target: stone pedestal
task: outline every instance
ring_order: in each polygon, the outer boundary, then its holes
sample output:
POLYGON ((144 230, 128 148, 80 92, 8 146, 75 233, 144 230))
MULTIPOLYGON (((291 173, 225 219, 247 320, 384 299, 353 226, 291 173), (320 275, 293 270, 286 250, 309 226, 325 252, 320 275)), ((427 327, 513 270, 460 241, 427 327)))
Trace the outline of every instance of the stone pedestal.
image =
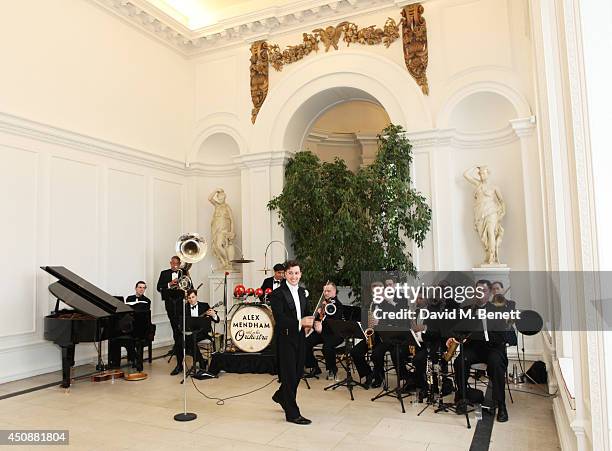
MULTIPOLYGON (((484 264, 479 267, 472 268, 472 270, 475 281, 482 279, 488 280, 492 283, 498 281, 502 283, 505 289, 506 288, 510 287, 510 274, 511 268, 505 265, 486 265, 484 264)), ((506 298, 511 299, 511 288, 505 295, 506 298)))
MULTIPOLYGON (((222 322, 224 321, 226 313, 223 307, 224 271, 219 271, 208 276, 209 294, 208 304, 212 306, 218 303, 222 304, 215 308, 219 315, 221 322, 215 326, 215 332, 219 332, 223 333, 223 329, 222 322)), ((227 302, 228 312, 231 308, 234 301, 233 294, 233 290, 236 284, 242 283, 243 277, 241 272, 231 272, 227 277, 227 302)))

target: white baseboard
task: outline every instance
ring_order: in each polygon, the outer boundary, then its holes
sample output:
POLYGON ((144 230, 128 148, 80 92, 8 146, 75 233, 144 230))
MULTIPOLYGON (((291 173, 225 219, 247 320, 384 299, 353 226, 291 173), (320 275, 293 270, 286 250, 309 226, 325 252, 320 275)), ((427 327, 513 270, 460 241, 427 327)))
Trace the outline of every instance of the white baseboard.
MULTIPOLYGON (((57 352, 53 352, 53 357, 54 363, 49 364, 49 350, 52 348, 57 349, 57 347, 49 342, 43 342, 40 346, 27 349, 19 349, 12 352, 5 352, 6 360, 2 362, 4 370, 0 376, 0 384, 14 381, 45 374, 61 370, 61 357, 57 352), (41 366, 21 370, 11 373, 6 373, 6 370, 12 368, 7 362, 15 359, 17 355, 10 355, 19 352, 22 358, 24 353, 33 354, 29 360, 42 363, 41 366), (57 355, 57 362, 54 361, 57 355)), ((80 357, 75 359, 75 366, 93 363, 97 361, 97 354, 94 352, 90 352, 80 357)), ((156 340, 153 344, 153 349, 167 346, 172 344, 174 340, 170 339, 156 340)), ((60 375, 57 380, 61 379, 60 375)))
POLYGON ((553 399, 553 410, 556 428, 561 448, 564 451, 573 451, 577 450, 577 445, 574 434, 561 397, 558 396, 553 399))

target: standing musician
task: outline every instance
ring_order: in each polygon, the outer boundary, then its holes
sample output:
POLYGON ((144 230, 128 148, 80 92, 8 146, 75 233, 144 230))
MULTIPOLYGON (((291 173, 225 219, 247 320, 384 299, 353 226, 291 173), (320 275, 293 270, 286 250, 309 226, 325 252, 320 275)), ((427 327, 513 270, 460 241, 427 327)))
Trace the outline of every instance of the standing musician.
POLYGON ((328 379, 336 379, 337 374, 336 355, 336 347, 345 341, 333 332, 326 319, 342 319, 342 304, 337 297, 337 288, 334 282, 328 282, 323 288, 323 300, 319 308, 314 313, 314 331, 310 335, 306 337, 305 366, 310 369, 308 376, 315 376, 322 373, 314 356, 313 349, 315 345, 323 343, 323 353, 328 374, 328 379), (333 315, 327 315, 325 309, 328 304, 333 304, 336 308, 333 315))
MULTIPOLYGON (((157 291, 161 293, 161 297, 165 304, 165 308, 169 319, 173 334, 174 343, 172 353, 177 356, 183 353, 177 343, 180 343, 182 339, 178 320, 182 310, 185 294, 183 290, 179 289, 178 282, 181 272, 180 267, 181 261, 178 256, 172 256, 170 262, 170 269, 163 270, 160 274, 157 285, 157 291)), ((178 362, 176 367, 171 374, 178 374, 181 370, 178 362)))
MULTIPOLYGON (((454 363, 455 376, 458 389, 456 396, 457 414, 464 414, 467 408, 465 401, 465 397, 467 382, 471 365, 475 363, 486 363, 488 374, 492 384, 493 398, 497 405, 497 422, 508 422, 508 414, 505 402, 505 380, 508 361, 506 353, 505 332, 493 326, 492 321, 473 319, 479 325, 474 328, 465 342, 462 352, 454 363)), ((473 305, 466 307, 472 309, 474 319, 477 311, 481 309, 488 311, 494 311, 498 309, 490 302, 492 283, 487 280, 479 280, 476 284, 476 296, 473 305)), ((448 338, 446 344, 448 348, 452 342, 457 343, 462 337, 455 336, 448 338)))
POLYGON ((270 303, 275 320, 275 336, 277 347, 278 371, 281 384, 272 397, 273 401, 281 405, 285 413, 286 421, 301 425, 308 425, 312 421, 303 417, 296 402, 297 389, 303 373, 305 350, 305 330, 313 327, 314 318, 308 314, 308 304, 305 290, 298 286, 301 276, 300 264, 293 260, 287 262, 285 266, 285 274, 286 282, 271 294, 270 303))
MULTIPOLYGON (((189 318, 204 317, 210 320, 205 328, 194 331, 195 337, 186 337, 185 353, 189 355, 195 355, 195 358, 201 369, 205 368, 206 362, 197 345, 199 341, 210 338, 211 326, 211 322, 219 323, 220 320, 216 311, 210 308, 209 304, 204 302, 199 302, 197 298, 197 289, 188 289, 184 310, 187 330, 189 330, 188 322, 189 318)), ((176 375, 183 371, 183 363, 182 340, 183 336, 181 332, 179 336, 179 344, 180 350, 177 356, 178 363, 176 368, 172 371, 171 375, 176 375)), ((182 317, 179 313, 179 326, 182 331, 182 317)))
MULTIPOLYGON (((284 279, 285 266, 280 263, 273 265, 274 275, 263 280, 261 287, 261 289, 265 292, 266 289, 269 288, 273 290, 279 288, 284 279)), ((260 297, 260 301, 264 302, 265 296, 265 294, 260 297)))

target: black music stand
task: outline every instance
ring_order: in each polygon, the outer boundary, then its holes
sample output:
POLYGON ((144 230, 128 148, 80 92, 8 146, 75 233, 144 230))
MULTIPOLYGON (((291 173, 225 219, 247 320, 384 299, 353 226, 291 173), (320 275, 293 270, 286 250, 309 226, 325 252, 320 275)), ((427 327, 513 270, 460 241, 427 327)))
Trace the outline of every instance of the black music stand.
POLYGON ((403 394, 401 384, 399 367, 401 362, 400 359, 400 348, 412 346, 419 347, 411 333, 405 330, 399 330, 397 331, 377 331, 383 342, 389 343, 393 345, 396 358, 396 365, 397 381, 396 388, 392 389, 383 389, 380 393, 371 399, 372 402, 383 397, 388 396, 395 397, 400 402, 402 413, 406 413, 403 399, 411 394, 409 393, 403 394))
POLYGON ((357 321, 351 321, 327 319, 326 320, 333 332, 344 340, 345 344, 346 363, 342 365, 346 371, 347 376, 343 380, 324 388, 325 391, 329 389, 335 390, 337 388, 343 386, 348 388, 350 394, 351 400, 354 400, 353 389, 354 386, 363 386, 361 383, 353 379, 351 369, 352 363, 351 352, 355 338, 361 338, 365 339, 364 333, 360 325, 357 321))
MULTIPOLYGON (((198 337, 203 331, 205 336, 207 331, 210 333, 211 327, 211 321, 209 317, 205 316, 200 316, 198 317, 187 317, 186 326, 186 330, 191 332, 192 348, 192 364, 186 374, 186 377, 190 376, 200 380, 213 378, 217 377, 203 370, 203 368, 198 371, 196 367, 197 359, 197 355, 198 337)), ((180 382, 183 383, 184 379, 180 382)))

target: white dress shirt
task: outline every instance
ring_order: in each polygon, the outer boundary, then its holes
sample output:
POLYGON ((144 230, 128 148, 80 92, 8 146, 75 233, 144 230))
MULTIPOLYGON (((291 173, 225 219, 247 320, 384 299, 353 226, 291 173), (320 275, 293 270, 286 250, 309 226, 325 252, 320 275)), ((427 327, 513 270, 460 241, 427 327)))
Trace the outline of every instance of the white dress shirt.
POLYGON ((190 303, 190 309, 191 317, 198 317, 198 304, 196 303, 195 305, 191 305, 190 303))
POLYGON ((279 287, 280 287, 281 281, 282 280, 279 280, 273 279, 273 285, 272 289, 274 290, 279 287))
POLYGON ((298 292, 299 286, 297 285, 294 286, 288 283, 287 284, 287 285, 292 295, 294 302, 296 310, 296 314, 298 322, 298 331, 301 330, 301 305, 298 292))

